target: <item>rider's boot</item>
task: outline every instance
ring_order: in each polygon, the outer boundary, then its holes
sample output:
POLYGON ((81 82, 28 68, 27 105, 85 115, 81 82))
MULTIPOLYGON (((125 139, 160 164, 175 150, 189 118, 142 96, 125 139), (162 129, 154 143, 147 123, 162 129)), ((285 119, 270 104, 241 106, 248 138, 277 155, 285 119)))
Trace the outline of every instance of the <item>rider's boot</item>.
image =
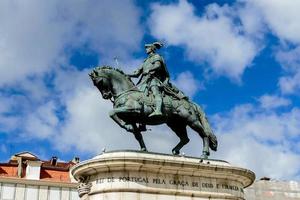
POLYGON ((153 116, 157 117, 162 116, 161 108, 162 106, 162 99, 158 97, 155 97, 155 105, 156 103, 155 111, 150 114, 149 117, 155 117, 153 116))
POLYGON ((154 112, 153 112, 148 116, 151 117, 159 117, 163 115, 161 111, 162 107, 162 96, 158 89, 159 88, 153 87, 152 90, 153 94, 155 97, 155 106, 156 104, 154 112))

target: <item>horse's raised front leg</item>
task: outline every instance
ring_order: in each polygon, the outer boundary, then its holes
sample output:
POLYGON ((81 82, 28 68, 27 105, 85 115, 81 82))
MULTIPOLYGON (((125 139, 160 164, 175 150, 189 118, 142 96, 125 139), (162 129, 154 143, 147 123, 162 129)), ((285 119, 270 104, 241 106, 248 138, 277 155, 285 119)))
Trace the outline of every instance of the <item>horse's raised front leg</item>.
POLYGON ((147 151, 147 149, 144 142, 141 132, 137 126, 136 124, 129 124, 127 123, 119 117, 118 118, 118 113, 124 112, 124 109, 114 109, 109 113, 111 118, 121 127, 128 131, 133 133, 137 141, 138 141, 141 148, 141 151, 147 151))
POLYGON ((127 124, 125 121, 118 117, 118 113, 124 112, 124 109, 118 108, 117 109, 111 110, 109 113, 110 117, 122 128, 128 131, 128 132, 132 132, 133 134, 134 129, 132 125, 131 124, 127 124))

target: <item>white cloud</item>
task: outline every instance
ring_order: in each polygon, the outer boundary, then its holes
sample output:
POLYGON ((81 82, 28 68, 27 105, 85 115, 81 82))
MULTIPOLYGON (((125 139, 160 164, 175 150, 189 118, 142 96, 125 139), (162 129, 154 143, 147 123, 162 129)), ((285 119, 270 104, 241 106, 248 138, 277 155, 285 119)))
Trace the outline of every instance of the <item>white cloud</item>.
MULTIPOLYGON (((86 2, 75 0, 41 2, 36 0, 32 0, 24 2, 19 0, 15 1, 4 0, 0 2, 0 88, 6 95, 0 96, 0 128, 1 132, 12 134, 25 139, 31 139, 50 140, 51 142, 60 141, 59 136, 61 130, 66 130, 72 139, 72 126, 79 128, 74 136, 81 137, 85 133, 81 128, 90 125, 91 116, 101 113, 100 118, 108 109, 107 104, 100 103, 97 107, 89 107, 89 103, 98 102, 101 97, 95 95, 96 91, 91 92, 91 83, 86 71, 80 71, 68 65, 70 55, 73 50, 85 48, 99 55, 101 65, 110 62, 115 55, 128 63, 131 53, 138 49, 143 35, 143 30, 140 21, 140 12, 132 0, 109 0, 86 2), (80 109, 86 109, 96 113, 83 116, 80 109), (87 100, 81 97, 81 94, 86 95, 87 100), (61 118, 67 118, 63 124, 61 118), (87 104, 80 104, 81 100, 87 104), (82 125, 82 127, 76 126, 76 124, 82 125), (79 105, 74 105, 75 101, 79 105)), ((61 146, 73 146, 79 143, 78 138, 73 140, 69 139, 61 146)), ((89 148, 88 142, 77 148, 81 150, 89 148)), ((85 141, 95 141, 93 136, 87 130, 86 134, 91 136, 85 141)), ((99 132, 98 121, 95 116, 97 128, 93 133, 99 132)), ((102 125, 116 125, 112 122, 102 125)), ((99 150, 95 149, 88 149, 94 152, 99 150)))
POLYGON ((27 76, 33 74, 41 73, 48 70, 53 67, 54 61, 61 51, 64 43, 63 40, 63 36, 66 32, 65 28, 67 24, 51 19, 53 16, 55 7, 52 3, 44 4, 40 2, 29 1, 25 3, 21 1, 17 2, 9 1, 1 1, 0 10, 0 23, 1 27, 0 38, 0 72, 1 76, 0 81, 0 85, 7 83, 12 83, 21 79, 23 79, 27 76))
POLYGON ((242 2, 246 2, 249 6, 254 9, 252 15, 262 16, 265 23, 276 36, 283 40, 299 44, 300 42, 300 25, 299 23, 300 15, 299 11, 300 3, 299 1, 291 0, 271 0, 273 1, 267 0, 256 0, 248 1, 242 0, 242 2))
POLYGON ((264 95, 259 98, 259 102, 260 102, 262 108, 270 109, 279 108, 277 107, 287 106, 291 104, 291 101, 288 99, 281 97, 273 95, 266 95, 268 94, 264 95))
POLYGON ((300 63, 299 59, 300 51, 300 25, 299 21, 300 17, 299 9, 300 5, 300 1, 288 0, 283 1, 281 0, 268 1, 270 0, 254 0, 250 1, 240 0, 244 6, 240 15, 246 31, 247 30, 256 34, 260 34, 264 31, 264 34, 271 33, 280 40, 280 46, 275 49, 276 58, 280 63, 286 73, 279 80, 280 91, 285 94, 294 94, 298 92, 300 87, 300 63), (291 43, 296 48, 288 48, 291 43), (265 26, 265 28, 261 28, 261 26, 265 26))
POLYGON ((27 135, 23 137, 27 137, 29 136, 36 139, 44 139, 48 138, 49 139, 54 135, 56 134, 56 127, 58 126, 59 120, 55 113, 56 111, 56 107, 54 102, 48 102, 44 104, 43 104, 34 111, 26 116, 24 124, 25 132, 23 133, 27 135))
POLYGON ((14 116, 9 116, 1 115, 0 118, 0 129, 2 133, 8 132, 12 131, 16 129, 16 124, 20 123, 19 122, 19 118, 14 116))
POLYGON ((81 48, 84 45, 101 55, 103 59, 109 60, 114 56, 125 57, 138 48, 143 32, 139 23, 139 18, 140 14, 137 8, 131 0, 121 1, 109 1, 89 2, 67 0, 62 2, 58 0, 43 2, 32 0, 24 2, 19 0, 15 1, 4 0, 0 2, 0 24, 1 28, 0 35, 0 86, 6 84, 10 84, 36 74, 42 74, 67 62, 67 50, 73 47, 81 48))
POLYGON ((3 97, 1 94, 0 99, 0 112, 1 114, 6 113, 8 113, 11 109, 13 105, 13 102, 3 95, 3 97))
POLYGON ((300 137, 300 124, 298 123, 300 119, 300 109, 294 107, 292 110, 279 114, 274 111, 267 111, 263 109, 256 108, 252 105, 247 105, 237 106, 228 113, 215 115, 213 119, 220 142, 219 152, 216 154, 224 159, 234 164, 252 169, 257 175, 257 177, 268 176, 277 179, 294 179, 300 171, 299 165, 300 163, 300 157, 294 150, 295 148, 299 150, 297 146, 295 146, 297 143, 296 138, 300 137), (289 171, 285 169, 289 167, 289 171), (292 168, 288 166, 293 166, 292 168))
POLYGON ((4 95, 4 94, 0 96, 0 132, 5 133, 12 131, 16 129, 16 124, 19 124, 20 120, 18 116, 14 113, 24 105, 18 106, 18 102, 25 102, 25 100, 23 97, 16 95, 4 95))
POLYGON ((286 94, 290 94, 294 93, 300 89, 300 72, 298 72, 291 76, 284 76, 280 78, 279 83, 281 91, 286 94))
MULTIPOLYGON (((114 144, 118 143, 118 141, 126 141, 125 135, 121 129, 109 118, 108 113, 112 108, 112 104, 110 102, 102 100, 100 93, 98 93, 96 88, 92 88, 92 84, 91 87, 81 87, 76 89, 74 96, 66 99, 67 116, 60 130, 61 135, 57 135, 57 148, 64 150, 69 150, 73 147, 81 151, 96 153, 99 153, 103 147, 113 148, 114 144)), ((126 142, 122 142, 121 146, 128 143, 126 142)))
POLYGON ((130 52, 133 52, 138 49, 141 40, 143 35, 143 30, 140 21, 141 12, 132 0, 107 0, 88 2, 83 2, 79 0, 75 1, 67 1, 64 8, 70 13, 68 17, 73 18, 77 26, 76 30, 78 35, 73 35, 73 41, 77 41, 80 34, 83 45, 87 40, 90 47, 94 50, 102 55, 104 55, 111 60, 116 56, 120 58, 127 58, 130 52))
POLYGON ((189 71, 186 71, 179 74, 174 81, 174 84, 188 96, 191 97, 193 97, 199 89, 203 88, 202 84, 197 80, 195 78, 193 74, 189 71))
POLYGON ((205 13, 200 17, 195 14, 194 7, 185 0, 180 0, 179 3, 166 5, 154 4, 152 7, 152 12, 149 21, 151 34, 156 38, 167 41, 168 44, 173 45, 185 46, 187 55, 190 59, 199 63, 208 62, 214 72, 221 75, 225 75, 235 80, 240 80, 240 78, 245 69, 250 66, 253 59, 259 50, 256 44, 250 38, 240 33, 240 27, 236 26, 235 25, 229 13, 232 12, 231 8, 227 6, 221 7, 216 4, 210 4, 206 9, 205 13))
POLYGON ((239 4, 239 2, 236 6, 236 10, 237 14, 241 21, 243 30, 245 33, 247 35, 254 39, 260 39, 260 40, 264 39, 264 35, 267 30, 267 29, 263 20, 263 16, 262 13, 258 12, 257 7, 249 2, 251 1, 245 1, 245 3, 239 4))
POLYGON ((282 76, 279 80, 279 86, 282 93, 287 94, 291 94, 296 93, 299 91, 300 87, 300 46, 296 47, 297 48, 286 50, 279 50, 276 55, 277 60, 280 62, 283 68, 286 73, 286 75, 282 76))
MULTIPOLYGON (((166 5, 154 4, 152 8, 152 13, 149 22, 151 29, 151 34, 159 39, 164 40, 171 45, 183 46, 188 56, 188 58, 199 63, 207 62, 215 73, 227 76, 235 80, 240 80, 241 76, 247 67, 251 66, 253 59, 266 44, 265 38, 266 34, 271 33, 280 39, 282 46, 289 42, 297 46, 300 42, 300 26, 299 22, 300 15, 298 11, 300 4, 299 2, 292 0, 283 1, 279 0, 272 1, 266 0, 254 0, 250 1, 240 0, 235 3, 231 6, 225 5, 221 7, 216 4, 209 4, 204 12, 201 16, 197 16, 194 12, 195 8, 185 0, 181 0, 176 4, 170 4, 166 5), (236 23, 240 20, 241 24, 236 23)), ((279 84, 284 93, 294 93, 299 84, 299 75, 298 71, 290 75, 282 77, 279 84)))

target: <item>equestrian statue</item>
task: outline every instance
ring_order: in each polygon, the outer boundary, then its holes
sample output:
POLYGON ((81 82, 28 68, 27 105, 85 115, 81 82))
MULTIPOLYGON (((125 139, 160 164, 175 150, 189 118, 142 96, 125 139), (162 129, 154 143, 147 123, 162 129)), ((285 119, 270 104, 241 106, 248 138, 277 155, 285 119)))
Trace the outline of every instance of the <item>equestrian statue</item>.
POLYGON ((109 66, 95 67, 90 74, 89 73, 94 85, 98 88, 101 93, 103 98, 112 100, 113 104, 113 110, 109 113, 111 118, 121 127, 129 132, 133 133, 139 144, 142 151, 147 151, 141 132, 147 131, 146 125, 157 125, 165 123, 171 128, 180 139, 180 142, 171 150, 174 155, 179 154, 182 147, 189 142, 186 127, 189 126, 203 138, 203 149, 202 158, 207 158, 210 154, 210 149, 216 151, 218 144, 217 139, 212 130, 206 117, 204 112, 200 106, 190 100, 180 90, 170 83, 170 77, 163 57, 155 52, 163 46, 159 41, 154 43, 145 45, 145 49, 148 56, 140 67, 131 74, 125 74, 122 70, 113 68, 109 66), (140 78, 136 85, 132 82, 131 77, 140 78))

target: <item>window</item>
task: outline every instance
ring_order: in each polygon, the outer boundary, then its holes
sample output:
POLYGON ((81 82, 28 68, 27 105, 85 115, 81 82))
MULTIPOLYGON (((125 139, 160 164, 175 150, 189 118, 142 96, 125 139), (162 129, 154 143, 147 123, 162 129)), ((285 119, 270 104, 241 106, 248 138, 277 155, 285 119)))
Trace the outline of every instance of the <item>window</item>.
POLYGON ((2 189, 2 200, 14 200, 15 192, 15 185, 13 184, 3 184, 2 189))
POLYGON ((60 188, 56 187, 49 187, 49 196, 48 200, 60 200, 61 198, 61 193, 60 188))
POLYGON ((78 194, 77 190, 70 190, 70 200, 80 200, 78 194))
POLYGON ((40 162, 30 161, 32 162, 27 162, 26 173, 26 178, 28 179, 39 180, 40 178, 40 167, 41 163, 40 162))
POLYGON ((40 189, 36 186, 28 186, 26 189, 26 198, 24 199, 29 200, 38 200, 38 189, 40 189))

